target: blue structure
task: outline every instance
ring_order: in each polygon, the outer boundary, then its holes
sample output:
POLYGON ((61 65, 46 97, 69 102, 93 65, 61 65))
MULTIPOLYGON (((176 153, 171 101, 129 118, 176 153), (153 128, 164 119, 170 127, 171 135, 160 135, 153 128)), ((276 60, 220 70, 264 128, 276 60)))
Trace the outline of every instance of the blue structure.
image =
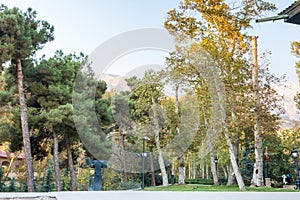
POLYGON ((89 190, 94 191, 101 191, 102 189, 102 168, 107 168, 107 161, 102 160, 98 160, 86 159, 86 163, 90 168, 94 168, 94 174, 90 176, 89 185, 89 190))

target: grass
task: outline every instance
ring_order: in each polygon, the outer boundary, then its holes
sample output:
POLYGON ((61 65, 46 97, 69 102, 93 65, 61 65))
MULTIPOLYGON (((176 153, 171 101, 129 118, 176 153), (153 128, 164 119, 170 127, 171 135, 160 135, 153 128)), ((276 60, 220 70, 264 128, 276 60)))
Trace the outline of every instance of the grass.
MULTIPOLYGON (((238 187, 239 186, 217 186, 207 185, 191 184, 187 184, 185 185, 171 185, 167 187, 158 186, 156 187, 148 187, 144 189, 147 191, 194 191, 217 192, 238 192, 240 191, 238 187)), ((252 192, 299 192, 299 190, 294 190, 279 188, 271 188, 263 187, 259 188, 251 187, 246 187, 246 190, 252 192)))

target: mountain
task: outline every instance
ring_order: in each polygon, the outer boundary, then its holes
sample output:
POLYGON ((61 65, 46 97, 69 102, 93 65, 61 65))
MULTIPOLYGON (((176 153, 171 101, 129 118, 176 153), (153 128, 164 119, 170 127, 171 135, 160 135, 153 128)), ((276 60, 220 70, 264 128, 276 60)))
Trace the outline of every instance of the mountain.
POLYGON ((285 112, 285 113, 280 116, 281 118, 281 128, 290 128, 300 124, 300 114, 298 109, 297 108, 296 103, 294 100, 295 95, 296 97, 297 92, 300 92, 300 88, 299 84, 290 82, 286 82, 288 83, 285 83, 275 87, 275 88, 278 93, 278 94, 283 96, 283 105, 285 112))
POLYGON ((118 75, 108 74, 104 74, 104 73, 100 75, 100 79, 106 82, 107 84, 108 90, 123 91, 131 89, 128 87, 124 77, 118 75))
MULTIPOLYGON (((285 113, 280 116, 281 120, 281 128, 290 128, 295 126, 299 124, 300 126, 300 113, 296 106, 296 104, 294 100, 295 95, 299 92, 300 92, 300 87, 298 83, 288 82, 287 82, 278 86, 274 86, 279 95, 283 96, 283 105, 285 112, 285 113)), ((105 81, 106 82, 108 86, 108 90, 122 91, 129 90, 129 88, 127 85, 124 77, 118 75, 108 74, 100 74, 100 79, 105 81)), ((174 96, 174 92, 172 87, 168 85, 165 89, 165 91, 166 95, 170 96, 174 96)))

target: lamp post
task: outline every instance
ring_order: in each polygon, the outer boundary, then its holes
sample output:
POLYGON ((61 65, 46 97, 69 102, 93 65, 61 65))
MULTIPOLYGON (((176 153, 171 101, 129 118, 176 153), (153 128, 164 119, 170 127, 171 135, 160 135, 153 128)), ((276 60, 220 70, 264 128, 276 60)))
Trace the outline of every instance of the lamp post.
POLYGON ((218 158, 216 157, 215 156, 214 161, 216 165, 216 173, 218 176, 218 158))
POLYGON ((144 161, 146 156, 145 149, 145 141, 148 140, 148 141, 151 140, 147 137, 144 137, 143 139, 142 146, 143 144, 142 149, 142 182, 141 189, 144 190, 145 175, 144 172, 144 161))
POLYGON ((298 155, 298 151, 297 149, 293 149, 291 152, 292 156, 295 160, 296 164, 296 182, 295 180, 296 188, 294 189, 300 189, 300 185, 299 174, 299 170, 298 155))

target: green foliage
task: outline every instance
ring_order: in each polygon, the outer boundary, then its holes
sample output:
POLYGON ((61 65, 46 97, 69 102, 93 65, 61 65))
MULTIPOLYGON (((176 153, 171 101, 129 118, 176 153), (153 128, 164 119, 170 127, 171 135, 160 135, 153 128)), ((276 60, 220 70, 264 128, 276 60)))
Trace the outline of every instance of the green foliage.
POLYGON ((54 28, 48 22, 36 19, 37 13, 30 8, 25 12, 20 11, 19 9, 15 7, 11 9, 3 5, 0 5, 1 10, 0 15, 0 50, 0 65, 7 61, 10 61, 17 58, 22 59, 28 58, 38 50, 42 48, 42 45, 54 39, 53 34, 54 28))
POLYGON ((42 192, 50 192, 55 190, 54 177, 53 166, 53 162, 51 159, 48 163, 48 167, 44 174, 44 176, 41 183, 40 182, 39 190, 42 192))
POLYGON ((103 171, 103 190, 121 190, 122 174, 116 171, 110 169, 106 169, 104 170, 103 171))
MULTIPOLYGON (((298 41, 293 41, 291 44, 291 53, 298 58, 300 57, 300 42, 298 41)), ((295 69, 296 67, 296 73, 298 77, 298 81, 300 84, 300 61, 297 61, 296 64, 295 69)), ((300 93, 298 92, 294 98, 295 101, 297 105, 298 109, 300 109, 300 93)))
POLYGON ((79 167, 76 181, 77 185, 77 190, 80 191, 88 191, 89 181, 90 173, 90 169, 88 168, 80 168, 79 167))
POLYGON ((8 189, 8 192, 18 192, 19 191, 17 187, 16 186, 16 182, 17 182, 15 178, 12 178, 10 181, 8 189))
POLYGON ((68 168, 64 168, 63 171, 61 181, 62 182, 61 185, 62 191, 70 191, 71 189, 70 185, 71 185, 70 181, 71 181, 69 176, 67 175, 69 175, 69 171, 68 168))
POLYGON ((4 168, 0 167, 0 192, 4 192, 5 191, 4 176, 3 169, 4 168))
POLYGON ((130 190, 140 188, 140 184, 139 182, 129 181, 127 182, 121 182, 121 189, 124 190, 130 190))
POLYGON ((132 91, 130 95, 130 101, 133 102, 134 107, 132 115, 132 118, 139 121, 140 122, 148 123, 149 121, 150 115, 150 111, 154 103, 158 103, 159 104, 164 95, 162 91, 163 87, 163 86, 160 82, 159 78, 155 72, 153 71, 147 71, 144 76, 142 80, 140 80, 138 85, 135 86, 135 90, 132 91))
POLYGON ((242 156, 241 165, 242 163, 241 170, 243 178, 246 183, 250 183, 252 178, 253 169, 254 159, 253 160, 254 154, 254 150, 251 148, 250 141, 253 141, 252 137, 250 140, 249 136, 251 137, 253 134, 252 130, 248 130, 245 130, 244 134, 245 134, 243 149, 242 156))
POLYGON ((187 184, 194 184, 209 185, 213 185, 214 183, 212 179, 186 179, 185 182, 187 184))
POLYGON ((111 143, 106 136, 108 125, 112 123, 112 119, 110 109, 108 106, 109 105, 107 100, 102 99, 102 96, 105 92, 106 88, 106 84, 102 81, 98 81, 91 70, 89 65, 87 63, 77 74, 76 81, 74 87, 73 96, 74 116, 74 120, 76 124, 77 131, 80 133, 80 137, 85 146, 90 154, 94 157, 101 160, 107 160, 111 155, 112 148, 111 143))

